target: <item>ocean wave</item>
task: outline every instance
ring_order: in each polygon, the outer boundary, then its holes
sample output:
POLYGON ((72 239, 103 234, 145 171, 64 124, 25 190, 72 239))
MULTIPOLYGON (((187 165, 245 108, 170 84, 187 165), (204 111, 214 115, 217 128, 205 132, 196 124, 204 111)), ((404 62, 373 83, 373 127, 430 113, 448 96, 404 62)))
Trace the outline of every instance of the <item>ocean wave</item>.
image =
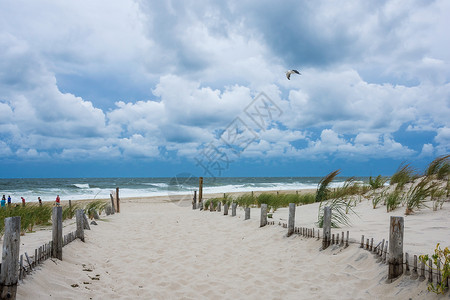
POLYGON ((75 184, 71 184, 74 186, 80 189, 88 189, 90 188, 89 184, 84 184, 79 183, 75 184))

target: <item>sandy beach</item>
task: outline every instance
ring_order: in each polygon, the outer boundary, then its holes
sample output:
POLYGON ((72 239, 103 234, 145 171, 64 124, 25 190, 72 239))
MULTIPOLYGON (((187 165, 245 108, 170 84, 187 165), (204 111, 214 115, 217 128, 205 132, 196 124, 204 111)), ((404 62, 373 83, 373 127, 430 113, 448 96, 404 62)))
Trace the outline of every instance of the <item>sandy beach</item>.
MULTIPOLYGON (((414 280, 405 275, 387 285, 387 264, 377 263, 377 258, 368 251, 360 249, 358 244, 362 234, 377 241, 388 239, 389 219, 390 215, 405 216, 403 207, 387 214, 384 205, 374 210, 368 201, 364 200, 355 207, 356 214, 351 216, 352 225, 332 232, 350 231, 350 244, 348 248, 332 247, 320 252, 321 241, 296 235, 286 238, 286 230, 277 222, 287 222, 288 208, 279 208, 272 217, 276 224, 259 228, 260 208, 251 208, 251 219, 244 221, 244 210, 238 208, 236 217, 224 216, 222 212, 192 210, 190 200, 181 202, 169 197, 123 199, 121 203, 121 213, 101 218, 97 226, 91 225, 91 230, 85 231, 86 243, 77 240, 63 248, 63 262, 52 258, 41 265, 18 285, 17 299, 262 299, 436 299, 440 297, 427 291, 427 283, 414 280)), ((430 254, 439 241, 445 247, 450 239, 448 214, 450 210, 446 202, 442 210, 434 211, 426 209, 405 217, 404 251, 413 254, 430 254)), ((296 226, 313 228, 317 219, 318 203, 296 207, 296 226)), ((21 254, 51 239, 51 230, 47 229, 21 236, 21 254)), ((64 223, 64 234, 75 229, 74 219, 64 223)))

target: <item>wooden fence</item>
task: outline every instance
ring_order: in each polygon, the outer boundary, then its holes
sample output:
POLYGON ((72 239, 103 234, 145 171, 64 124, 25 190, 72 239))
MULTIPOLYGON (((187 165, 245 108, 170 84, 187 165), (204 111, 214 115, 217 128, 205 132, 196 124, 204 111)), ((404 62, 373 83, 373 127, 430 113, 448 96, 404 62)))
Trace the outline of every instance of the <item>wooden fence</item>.
MULTIPOLYGON (((323 250, 332 245, 347 248, 351 244, 358 244, 360 248, 373 253, 377 258, 377 262, 388 265, 388 282, 392 282, 402 275, 409 276, 411 280, 417 280, 424 281, 426 278, 429 283, 441 284, 443 279, 440 268, 440 263, 438 259, 437 265, 434 269, 431 257, 427 263, 419 260, 417 255, 412 256, 408 253, 403 253, 403 238, 404 234, 403 217, 391 217, 389 235, 389 241, 386 239, 377 242, 372 238, 365 238, 363 234, 360 242, 353 242, 349 240, 350 231, 343 232, 331 233, 331 209, 325 206, 324 211, 324 219, 321 250, 323 250)), ((295 234, 308 238, 316 238, 319 242, 320 238, 320 230, 315 228, 295 227, 295 204, 290 204, 289 209, 289 218, 287 223, 278 222, 278 225, 288 229, 287 236, 295 234)), ((275 225, 275 221, 267 221, 267 206, 263 205, 261 207, 260 227, 267 225, 275 225)), ((236 202, 232 202, 233 212, 232 216, 235 216, 236 202)), ((250 214, 246 211, 244 220, 250 219, 250 214)), ((448 288, 448 277, 444 285, 448 288)), ((224 216, 229 212, 227 210, 224 216)))

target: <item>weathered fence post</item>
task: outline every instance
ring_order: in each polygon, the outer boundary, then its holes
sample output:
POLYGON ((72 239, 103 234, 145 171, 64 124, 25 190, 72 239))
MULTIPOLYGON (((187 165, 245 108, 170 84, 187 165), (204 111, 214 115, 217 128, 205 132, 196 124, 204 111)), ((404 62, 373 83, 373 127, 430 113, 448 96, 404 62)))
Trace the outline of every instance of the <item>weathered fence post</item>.
POLYGON ((85 213, 83 209, 83 218, 84 220, 83 225, 84 229, 89 230, 90 230, 89 222, 85 213))
POLYGON ((71 212, 72 206, 71 200, 67 200, 69 201, 69 208, 71 212))
POLYGON ((238 203, 234 202, 232 204, 232 217, 235 216, 236 216, 236 210, 237 204, 238 203))
POLYGON ((244 210, 245 212, 245 216, 244 220, 246 220, 250 219, 250 207, 246 207, 244 210))
POLYGON ((199 177, 199 202, 202 202, 203 198, 203 177, 199 177))
POLYGON ((324 208, 323 221, 323 238, 322 249, 326 249, 329 245, 330 244, 331 232, 331 208, 327 206, 327 207, 324 208))
POLYGON ((111 205, 111 214, 114 214, 115 212, 114 198, 112 194, 113 193, 110 193, 111 205))
POLYGON ((289 203, 289 210, 288 227, 288 231, 287 235, 288 237, 292 235, 294 233, 295 219, 295 213, 296 207, 295 203, 289 203))
POLYGON ((192 203, 192 208, 195 210, 197 207, 197 192, 195 189, 192 203))
POLYGON ((267 204, 261 204, 261 210, 260 223, 260 227, 263 227, 267 225, 267 204))
POLYGON ((62 243, 63 239, 62 230, 63 232, 62 223, 62 207, 58 206, 54 207, 53 206, 52 217, 52 257, 57 259, 62 260, 62 243))
POLYGON ((403 247, 404 225, 404 218, 391 216, 390 219, 389 249, 389 260, 388 258, 389 266, 388 279, 392 281, 403 273, 403 247))
POLYGON ((228 211, 229 207, 228 209, 228 203, 225 203, 224 206, 224 215, 228 215, 228 211))
POLYGON ((119 187, 116 187, 116 195, 117 209, 117 213, 120 213, 120 204, 119 191, 119 187))
POLYGON ((219 200, 217 210, 219 212, 221 212, 221 204, 222 204, 219 200))
POLYGON ((84 216, 83 218, 84 213, 82 209, 77 209, 76 212, 76 222, 77 226, 76 233, 76 237, 80 239, 83 243, 85 241, 84 236, 84 216))
POLYGON ((5 223, 2 252, 2 259, 0 277, 0 299, 15 299, 16 297, 17 286, 19 277, 18 270, 19 272, 19 264, 18 266, 20 247, 20 224, 21 220, 20 217, 9 217, 4 219, 5 223))

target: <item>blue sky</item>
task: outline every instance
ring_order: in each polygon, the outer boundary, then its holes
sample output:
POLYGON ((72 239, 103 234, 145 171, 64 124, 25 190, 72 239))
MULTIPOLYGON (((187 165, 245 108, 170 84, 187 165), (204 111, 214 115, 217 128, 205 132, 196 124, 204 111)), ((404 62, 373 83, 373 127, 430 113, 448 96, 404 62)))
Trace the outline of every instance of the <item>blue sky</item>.
POLYGON ((343 175, 391 175, 403 160, 422 168, 436 156, 450 153, 450 36, 447 31, 450 26, 450 1, 440 1, 166 1, 0 1, 0 177, 82 177, 159 176, 170 177, 183 172, 206 176, 321 176, 340 167, 343 175), (289 69, 298 69, 302 74, 286 79, 284 72, 289 69))

